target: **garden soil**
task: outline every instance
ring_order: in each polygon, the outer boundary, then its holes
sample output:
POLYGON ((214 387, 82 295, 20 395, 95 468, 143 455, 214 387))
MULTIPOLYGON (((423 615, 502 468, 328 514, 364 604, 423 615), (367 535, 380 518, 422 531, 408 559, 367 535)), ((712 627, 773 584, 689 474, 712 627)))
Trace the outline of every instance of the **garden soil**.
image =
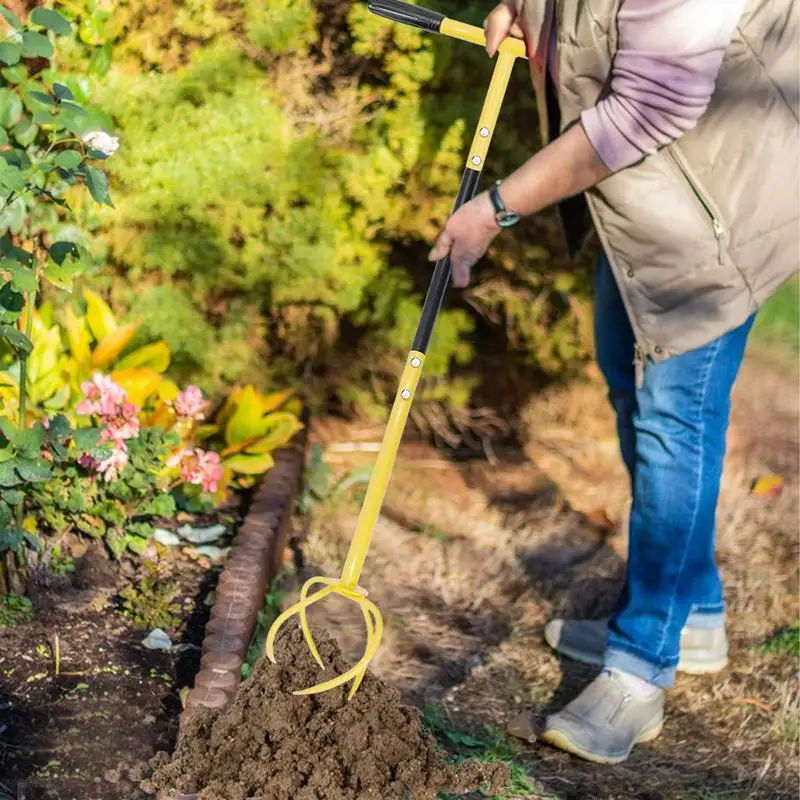
MULTIPOLYGON (((166 763, 163 755, 154 759, 155 773, 141 788, 166 799, 171 791, 198 793, 198 800, 428 800, 440 792, 461 793, 485 787, 497 792, 509 782, 508 768, 503 764, 490 765, 467 761, 458 767, 446 762, 433 737, 422 728, 419 711, 402 703, 400 692, 368 673, 355 697, 348 702, 345 687, 306 697, 293 696, 292 691, 320 682, 320 673, 298 628, 281 634, 276 647, 277 665, 263 658, 227 712, 200 711, 189 720, 174 756, 166 763)), ((313 631, 323 661, 340 674, 348 668, 336 643, 322 630, 313 631)))

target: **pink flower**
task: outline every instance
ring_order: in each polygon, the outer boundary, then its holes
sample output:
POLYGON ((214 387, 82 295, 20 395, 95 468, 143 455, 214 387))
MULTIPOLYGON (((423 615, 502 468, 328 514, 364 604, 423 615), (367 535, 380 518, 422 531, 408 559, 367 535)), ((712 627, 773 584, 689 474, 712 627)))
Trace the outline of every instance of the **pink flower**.
POLYGON ((48 430, 50 428, 51 422, 50 417, 46 415, 41 418, 41 423, 44 429, 48 430))
POLYGON ((111 455, 97 465, 97 472, 101 474, 106 482, 111 482, 117 479, 128 462, 129 458, 126 446, 121 442, 117 442, 116 446, 111 455))
POLYGON ((208 404, 203 395, 202 391, 196 385, 190 385, 183 391, 178 394, 173 403, 173 407, 179 418, 188 419, 199 420, 203 419, 205 410, 208 404))
POLYGON ((167 466, 180 466, 180 477, 182 482, 201 486, 204 492, 214 493, 217 489, 219 482, 223 476, 223 470, 219 454, 197 448, 189 448, 172 455, 167 460, 167 466))
POLYGON ((117 408, 127 400, 126 391, 110 378, 96 372, 92 379, 81 384, 81 388, 86 398, 77 405, 76 412, 82 415, 92 415, 111 416, 116 413, 117 408))

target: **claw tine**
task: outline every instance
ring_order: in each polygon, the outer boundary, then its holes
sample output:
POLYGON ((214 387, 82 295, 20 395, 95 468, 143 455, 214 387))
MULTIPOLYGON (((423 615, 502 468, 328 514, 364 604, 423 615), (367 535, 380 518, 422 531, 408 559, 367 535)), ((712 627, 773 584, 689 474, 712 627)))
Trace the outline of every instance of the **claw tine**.
MULTIPOLYGON (((307 581, 302 588, 300 595, 301 604, 298 613, 300 620, 300 625, 306 642, 313 657, 318 664, 320 669, 324 670, 325 666, 320 656, 309 627, 306 610, 307 606, 301 603, 306 600, 309 590, 313 585, 324 584, 331 586, 335 581, 327 578, 317 577, 307 581)), ((315 593, 311 602, 321 599, 317 595, 326 590, 320 590, 320 592, 315 593)))
POLYGON ((359 687, 365 675, 366 671, 366 666, 355 679, 348 694, 348 700, 352 699, 359 687))
POLYGON ((268 632, 265 644, 265 651, 267 656, 272 663, 276 662, 274 651, 274 646, 278 631, 288 619, 303 610, 310 605, 317 602, 329 594, 334 591, 335 586, 329 586, 291 606, 278 616, 271 626, 268 632))

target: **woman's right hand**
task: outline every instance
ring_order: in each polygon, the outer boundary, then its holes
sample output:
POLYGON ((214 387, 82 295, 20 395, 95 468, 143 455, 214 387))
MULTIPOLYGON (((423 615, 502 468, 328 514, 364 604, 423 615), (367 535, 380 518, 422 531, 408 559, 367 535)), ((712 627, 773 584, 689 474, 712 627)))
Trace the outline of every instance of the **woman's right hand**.
POLYGON ((487 40, 486 49, 490 57, 494 57, 502 41, 509 36, 521 39, 525 37, 518 20, 515 0, 505 0, 496 6, 484 21, 483 25, 487 40))

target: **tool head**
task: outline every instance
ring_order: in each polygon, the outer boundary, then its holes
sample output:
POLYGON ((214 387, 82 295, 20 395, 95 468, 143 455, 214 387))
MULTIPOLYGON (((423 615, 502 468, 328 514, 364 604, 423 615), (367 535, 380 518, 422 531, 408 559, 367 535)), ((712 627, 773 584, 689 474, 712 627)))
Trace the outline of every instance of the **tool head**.
POLYGON ((366 591, 357 586, 351 588, 340 579, 332 579, 321 577, 315 577, 306 582, 302 588, 298 602, 284 611, 271 626, 266 639, 266 654, 272 663, 276 662, 274 648, 278 631, 288 619, 295 615, 299 616, 299 623, 310 651, 322 670, 326 668, 319 654, 308 624, 307 613, 308 607, 332 594, 337 594, 354 602, 360 607, 367 629, 367 641, 364 655, 357 664, 341 675, 310 687, 292 692, 296 695, 309 695, 326 691, 353 681, 347 700, 352 698, 360 685, 370 661, 377 652, 382 637, 383 625, 381 614, 375 605, 367 599, 366 591), (324 587, 309 595, 311 588, 318 585, 324 587))

